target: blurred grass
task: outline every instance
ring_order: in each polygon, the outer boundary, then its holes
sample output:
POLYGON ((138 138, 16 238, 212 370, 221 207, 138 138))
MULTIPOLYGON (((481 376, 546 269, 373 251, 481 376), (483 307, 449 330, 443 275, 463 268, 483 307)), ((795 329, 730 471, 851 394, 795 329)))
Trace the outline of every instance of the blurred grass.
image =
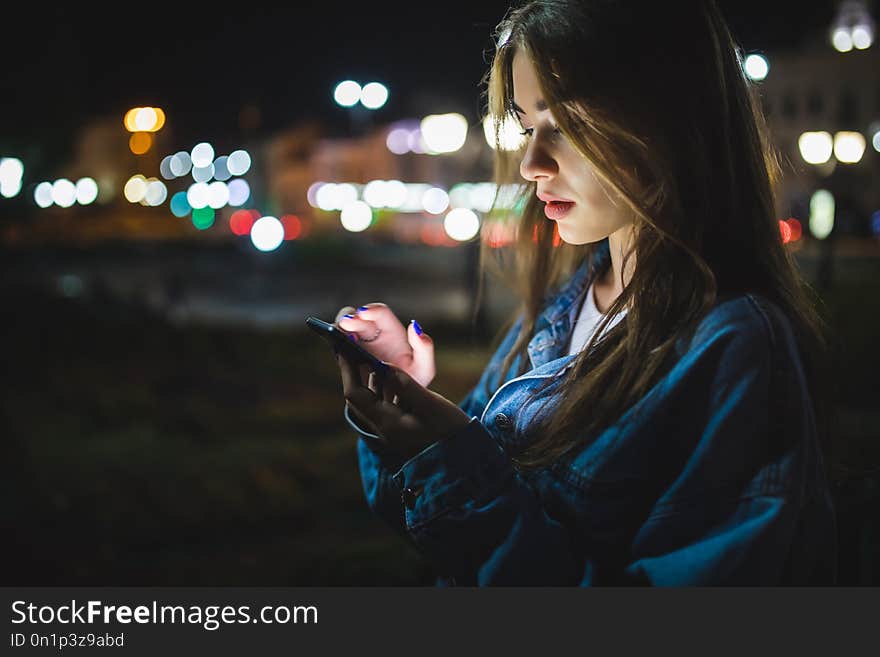
MULTIPOLYGON (((364 501, 357 465, 355 435, 342 418, 341 384, 331 351, 310 333, 262 332, 196 327, 177 328, 141 310, 120 304, 99 308, 30 289, 17 289, 4 297, 5 307, 17 309, 3 349, 4 489, 2 515, 13 558, 5 560, 7 584, 177 585, 198 584, 299 585, 432 585, 434 576, 419 555, 371 514, 364 501)), ((474 383, 489 355, 446 339, 438 359, 438 377, 432 388, 458 401, 474 383)))

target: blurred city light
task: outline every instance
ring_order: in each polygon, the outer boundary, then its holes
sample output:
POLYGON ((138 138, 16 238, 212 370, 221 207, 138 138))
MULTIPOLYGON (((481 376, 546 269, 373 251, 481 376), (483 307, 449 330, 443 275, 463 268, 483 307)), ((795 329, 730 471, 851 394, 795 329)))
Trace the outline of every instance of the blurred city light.
POLYGON ((154 207, 161 205, 167 199, 167 188, 163 182, 155 178, 150 178, 146 180, 147 184, 142 203, 149 206, 154 207))
POLYGON ((219 209, 227 205, 229 198, 229 193, 228 186, 223 181, 214 181, 208 185, 208 205, 212 208, 219 209))
POLYGON ((810 201, 810 209, 809 228, 812 235, 818 239, 825 239, 831 232, 834 225, 835 203, 833 195, 827 190, 820 189, 813 194, 810 201))
POLYGON ((248 184, 244 179, 232 179, 227 185, 228 195, 229 197, 228 202, 229 206, 238 207, 245 204, 248 200, 250 196, 250 188, 248 184))
POLYGON ((52 186, 52 201, 58 206, 66 208, 71 207, 76 201, 76 188, 73 182, 65 178, 62 178, 55 181, 52 186))
POLYGON ((762 81, 767 77, 769 70, 769 64, 766 58, 762 55, 753 53, 749 55, 745 58, 744 67, 746 73, 750 79, 758 82, 762 81))
POLYGON ((364 230, 369 227, 372 222, 372 210, 368 204, 362 201, 355 200, 345 205, 342 209, 340 219, 342 226, 347 230, 351 232, 359 232, 364 230))
POLYGON ((829 132, 820 131, 818 132, 806 132, 801 134, 798 140, 799 149, 802 157, 807 163, 814 164, 823 164, 829 160, 833 151, 833 142, 832 137, 829 132))
POLYGON ((431 214, 439 215, 446 211, 449 207, 449 196, 446 191, 440 188, 434 187, 425 191, 421 199, 424 210, 431 214))
POLYGON ((265 252, 272 251, 278 248, 284 240, 284 228, 281 222, 275 217, 266 215, 260 218, 254 222, 250 232, 250 237, 253 244, 258 250, 265 252))
POLYGON ((842 131, 836 133, 834 139, 834 155, 840 162, 850 164, 859 162, 863 156, 866 146, 866 142, 864 136, 858 132, 842 131))
POLYGON ((48 182, 41 182, 35 187, 34 196, 35 203, 41 208, 45 208, 49 207, 53 204, 52 193, 52 184, 48 182))
POLYGON ((449 153, 457 151, 463 146, 467 138, 468 124, 465 117, 457 113, 450 113, 439 115, 429 115, 422 119, 420 127, 422 138, 430 151, 434 153, 449 153))
POLYGON ((131 136, 129 142, 129 146, 132 153, 138 155, 142 155, 149 151, 153 143, 153 138, 151 134, 146 132, 134 132, 131 136))
POLYGON ((130 109, 126 113, 123 120, 125 128, 130 132, 156 132, 164 126, 165 120, 165 116, 164 111, 159 108, 149 107, 138 107, 130 109))
POLYGON ((215 159, 213 163, 213 175, 216 180, 221 181, 226 181, 232 176, 227 167, 228 156, 220 156, 215 159))
POLYGON ((871 16, 866 3, 862 0, 844 0, 838 4, 838 12, 832 23, 831 30, 831 41, 834 48, 840 52, 848 52, 855 48, 861 50, 869 48, 873 43, 875 27, 875 23, 871 16))
POLYGON ((389 94, 387 87, 377 82, 372 82, 365 85, 361 91, 360 98, 360 102, 369 109, 377 109, 382 107, 387 101, 389 94))
POLYGON ((172 156, 169 166, 172 173, 177 177, 181 177, 186 175, 190 172, 192 165, 192 161, 189 153, 184 151, 180 151, 172 156))
POLYGON ((193 166, 191 172, 192 177, 195 182, 206 182, 212 179, 215 172, 213 163, 211 162, 204 166, 193 166))
MULTIPOLYGON (((500 148, 505 151, 517 151, 525 144, 526 138, 523 134, 517 122, 513 117, 505 116, 502 120, 501 130, 499 136, 500 144, 500 148)), ((488 145, 494 150, 499 145, 495 143, 494 125, 494 120, 491 115, 486 115, 482 121, 484 136, 488 145)))
POLYGON ((316 181, 310 185, 307 191, 307 200, 310 206, 315 208, 319 207, 317 200, 317 193, 320 188, 325 184, 323 181, 316 181))
POLYGON ((227 157, 226 165, 228 172, 233 176, 240 176, 245 174, 250 169, 252 162, 251 157, 246 150, 239 149, 239 150, 234 151, 227 157))
POLYGON ((852 29, 851 37, 853 45, 858 49, 863 50, 868 48, 872 45, 874 36, 873 33, 873 29, 868 25, 859 25, 852 29))
POLYGON ((215 218, 215 210, 209 207, 201 207, 203 208, 193 209, 191 220, 194 226, 199 230, 205 230, 213 226, 215 218))
POLYGON ((335 87, 333 95, 336 103, 344 107, 352 107, 360 101, 361 97, 361 88, 360 84, 352 80, 346 80, 341 82, 335 87))
POLYGON ((871 227, 872 235, 876 237, 880 236, 880 210, 873 212, 871 219, 871 227))
POLYGON ((173 171, 171 167, 171 163, 174 157, 173 155, 168 155, 161 160, 159 168, 160 175, 167 180, 174 179, 176 176, 173 171))
POLYGON ((170 209, 173 215, 179 218, 186 216, 193 210, 187 199, 187 192, 179 191, 172 196, 170 203, 170 209))
POLYGON ((872 146, 876 151, 880 152, 880 127, 875 124, 872 128, 873 133, 872 140, 872 146))
POLYGON ((281 216, 280 220, 284 229, 284 240, 295 240, 303 234, 303 225, 301 220, 298 216, 291 214, 281 216))
POLYGON ((235 235, 242 236, 247 235, 251 232, 254 222, 259 218, 259 214, 254 211, 245 209, 241 209, 232 213, 229 220, 230 228, 235 235))
POLYGON ((196 210, 204 208, 208 206, 209 196, 209 190, 208 185, 204 182, 200 182, 191 184, 187 191, 187 201, 193 210, 196 210))
POLYGON ((404 128, 395 128, 390 130, 386 138, 386 145, 389 151, 398 155, 402 155, 410 151, 409 143, 410 135, 410 131, 404 128))
POLYGON ((802 235, 802 227, 800 221, 796 218, 792 217, 786 220, 786 222, 790 229, 790 237, 791 241, 796 241, 800 239, 802 235))
POLYGON ((846 28, 836 28, 832 35, 832 44, 836 50, 843 53, 851 51, 853 49, 853 45, 851 33, 846 28))
POLYGON ((214 148, 209 142, 202 142, 193 147, 190 156, 193 167, 206 167, 212 164, 214 157, 214 148))
POLYGON ((98 186, 95 180, 89 177, 85 177, 78 180, 75 186, 76 191, 75 193, 77 202, 82 205, 87 205, 92 203, 97 199, 98 193, 98 186))
POLYGON ((17 158, 9 157, 0 158, 0 195, 6 198, 11 198, 17 195, 21 191, 24 168, 22 161, 17 158))
POLYGON ((471 239, 478 234, 480 227, 480 221, 476 214, 472 210, 465 208, 455 208, 448 213, 444 219, 443 225, 446 232, 452 239, 459 241, 466 241, 471 239))
POLYGON ((146 193, 147 184, 146 179, 142 174, 134 174, 126 183, 123 190, 123 193, 126 199, 131 203, 138 203, 143 200, 146 193))

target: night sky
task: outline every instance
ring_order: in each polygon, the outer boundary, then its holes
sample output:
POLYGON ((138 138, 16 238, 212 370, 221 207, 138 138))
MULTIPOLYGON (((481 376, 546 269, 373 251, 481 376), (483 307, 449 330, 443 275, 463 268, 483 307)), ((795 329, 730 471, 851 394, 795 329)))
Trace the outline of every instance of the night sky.
MULTIPOLYGON (((492 49, 491 32, 509 6, 507 1, 475 0, 431 4, 422 2, 290 3, 285 7, 255 8, 249 3, 222 5, 144 4, 117 3, 98 9, 70 3, 59 7, 24 2, 5 23, 0 93, 3 100, 0 154, 13 155, 38 148, 43 160, 66 157, 78 127, 93 116, 121 116, 132 106, 159 105, 175 124, 175 137, 184 140, 240 135, 240 110, 249 104, 260 108, 259 133, 269 134, 305 118, 321 118, 331 130, 346 130, 348 116, 331 100, 334 84, 347 77, 363 82, 376 80, 388 85, 392 96, 376 121, 385 121, 452 108, 428 107, 431 99, 445 99, 475 120, 480 106, 480 84, 492 49), (150 12, 134 10, 135 6, 152 7, 150 12)), ((820 38, 832 19, 836 5, 833 0, 790 1, 723 0, 719 2, 737 38, 746 49, 769 49, 795 46, 807 39, 820 38)))

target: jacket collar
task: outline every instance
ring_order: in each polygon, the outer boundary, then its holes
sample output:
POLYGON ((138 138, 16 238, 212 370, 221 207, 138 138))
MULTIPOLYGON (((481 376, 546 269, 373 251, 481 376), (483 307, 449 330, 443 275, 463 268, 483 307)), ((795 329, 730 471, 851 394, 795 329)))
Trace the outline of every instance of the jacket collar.
POLYGON ((596 244, 591 256, 584 261, 555 295, 548 296, 544 311, 536 318, 535 333, 527 348, 533 369, 560 357, 568 343, 575 316, 580 306, 576 301, 580 300, 597 273, 601 272, 610 260, 610 251, 607 237, 596 244))

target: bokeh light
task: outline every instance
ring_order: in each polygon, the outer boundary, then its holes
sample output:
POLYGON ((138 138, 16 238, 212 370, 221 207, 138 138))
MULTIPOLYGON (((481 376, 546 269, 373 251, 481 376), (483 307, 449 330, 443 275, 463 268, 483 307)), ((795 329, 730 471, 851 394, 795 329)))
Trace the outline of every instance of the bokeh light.
POLYGON ((820 189, 813 193, 810 202, 810 211, 809 228, 814 237, 818 239, 825 239, 831 232, 834 226, 835 202, 833 195, 828 190, 820 189))
POLYGON ((339 83, 334 89, 333 96, 336 103, 343 107, 352 107, 360 101, 361 97, 361 88, 360 84, 352 80, 346 80, 339 83))
POLYGON ((420 127, 423 140, 432 153, 449 153, 457 151, 463 146, 466 140, 468 128, 467 120, 463 115, 456 113, 430 115, 422 119, 420 127))
POLYGON ((212 208, 219 209, 225 206, 229 201, 229 190, 227 184, 221 181, 214 181, 208 185, 208 205, 212 208))
POLYGON ((769 64, 766 58, 762 55, 754 53, 747 56, 744 63, 744 69, 748 77, 754 81, 762 81, 767 77, 769 70, 769 64))
POLYGON ((284 235, 283 239, 286 241, 296 239, 302 235, 302 222, 299 217, 293 214, 287 214, 280 217, 280 221, 282 224, 284 231, 284 235))
POLYGON ((214 166, 212 162, 210 162, 205 166, 193 166, 191 172, 192 177, 195 182, 208 182, 214 175, 214 166))
POLYGON ((852 50, 853 46, 853 41, 849 30, 843 27, 837 27, 832 34, 832 43, 835 49, 841 52, 848 52, 852 50))
POLYGON ((226 166, 230 174, 234 176, 240 176, 245 174, 250 169, 252 162, 251 157, 247 151, 241 149, 232 152, 228 157, 226 162, 226 166))
POLYGON ((203 208, 193 209, 191 221, 196 228, 200 230, 205 230, 213 226, 215 219, 215 210, 209 207, 201 207, 203 208))
POLYGON ((132 153, 138 155, 142 155, 149 151, 153 143, 153 138, 151 134, 146 132, 134 132, 131 136, 129 142, 129 146, 132 153))
POLYGON ((177 177, 181 177, 187 175, 190 171, 192 167, 192 161, 189 153, 184 151, 180 151, 173 156, 170 165, 171 172, 177 177))
POLYGON ((52 199, 55 205, 66 208, 73 206, 76 201, 76 188, 73 182, 65 178, 62 178, 55 181, 52 186, 52 199))
POLYGON ((360 98, 361 103, 369 109, 378 109, 385 105, 389 96, 389 91, 383 84, 376 82, 372 82, 365 85, 361 91, 360 98))
POLYGON ((170 203, 170 209, 173 215, 179 218, 187 216, 192 210, 192 209, 187 199, 187 192, 179 191, 172 196, 170 203))
POLYGON ((817 132, 805 132, 801 134, 798 140, 798 146, 802 157, 807 163, 814 164, 823 164, 829 160, 833 151, 833 142, 831 134, 822 130, 817 132))
POLYGON ((242 179, 233 179, 227 184, 228 194, 229 195, 228 204, 234 207, 238 207, 245 204, 248 200, 250 196, 250 188, 248 183, 242 179))
POLYGON ((198 183, 194 183, 187 189, 187 201, 193 210, 201 209, 208 206, 209 194, 208 185, 202 181, 198 183))
POLYGON ((346 204, 342 209, 340 219, 342 226, 347 230, 351 232, 360 232, 369 227, 372 222, 372 210, 368 204, 362 201, 355 200, 346 204))
POLYGON ((421 199, 422 205, 425 211, 431 214, 439 215, 446 211, 449 207, 449 197, 446 191, 440 188, 432 187, 424 192, 421 199))
POLYGON ((78 180, 76 184, 76 199, 79 204, 84 205, 88 205, 92 203, 97 199, 98 193, 98 186, 96 181, 90 177, 85 177, 78 180))
POLYGON ((260 218, 254 222, 250 232, 250 237, 253 244, 258 250, 265 252, 273 251, 279 247, 284 239, 284 228, 282 224, 276 217, 267 215, 260 218))
POLYGON ((459 241, 465 241, 469 240, 478 234, 480 227, 480 221, 477 215, 472 210, 465 208, 455 208, 448 213, 444 219, 443 225, 446 232, 452 239, 459 241))
POLYGON ((259 214, 255 211, 246 209, 241 209, 232 213, 229 220, 230 228, 235 235, 242 236, 249 234, 255 221, 259 218, 259 214))
POLYGON ((410 151, 409 141, 410 137, 410 130, 403 128, 394 128, 387 133, 386 140, 386 145, 389 151, 398 155, 403 155, 410 151))
POLYGON ((143 200, 146 193, 147 184, 146 179, 142 174, 137 174, 128 179, 124 187, 123 192, 126 199, 132 203, 138 203, 143 200))
POLYGON ((54 202, 52 196, 52 184, 48 182, 41 182, 35 187, 34 194, 34 202, 41 208, 46 208, 51 206, 54 202))
POLYGON ((147 185, 143 200, 144 204, 153 207, 161 205, 167 199, 167 188, 163 182, 155 178, 149 178, 147 181, 147 185))
POLYGON ((193 167, 206 167, 212 163, 214 158, 214 148, 209 142, 201 142, 195 146, 190 153, 191 162, 193 167))
POLYGON ((840 162, 850 164, 859 162, 863 156, 866 146, 866 142, 864 137, 860 132, 842 131, 836 133, 834 139, 834 155, 840 162))
POLYGON ((221 181, 225 181, 232 177, 232 175, 229 171, 227 165, 228 157, 224 155, 216 158, 213 163, 213 175, 216 180, 221 181))
POLYGON ((176 175, 171 166, 174 155, 168 155, 161 160, 159 168, 160 175, 167 180, 175 179, 176 175))

